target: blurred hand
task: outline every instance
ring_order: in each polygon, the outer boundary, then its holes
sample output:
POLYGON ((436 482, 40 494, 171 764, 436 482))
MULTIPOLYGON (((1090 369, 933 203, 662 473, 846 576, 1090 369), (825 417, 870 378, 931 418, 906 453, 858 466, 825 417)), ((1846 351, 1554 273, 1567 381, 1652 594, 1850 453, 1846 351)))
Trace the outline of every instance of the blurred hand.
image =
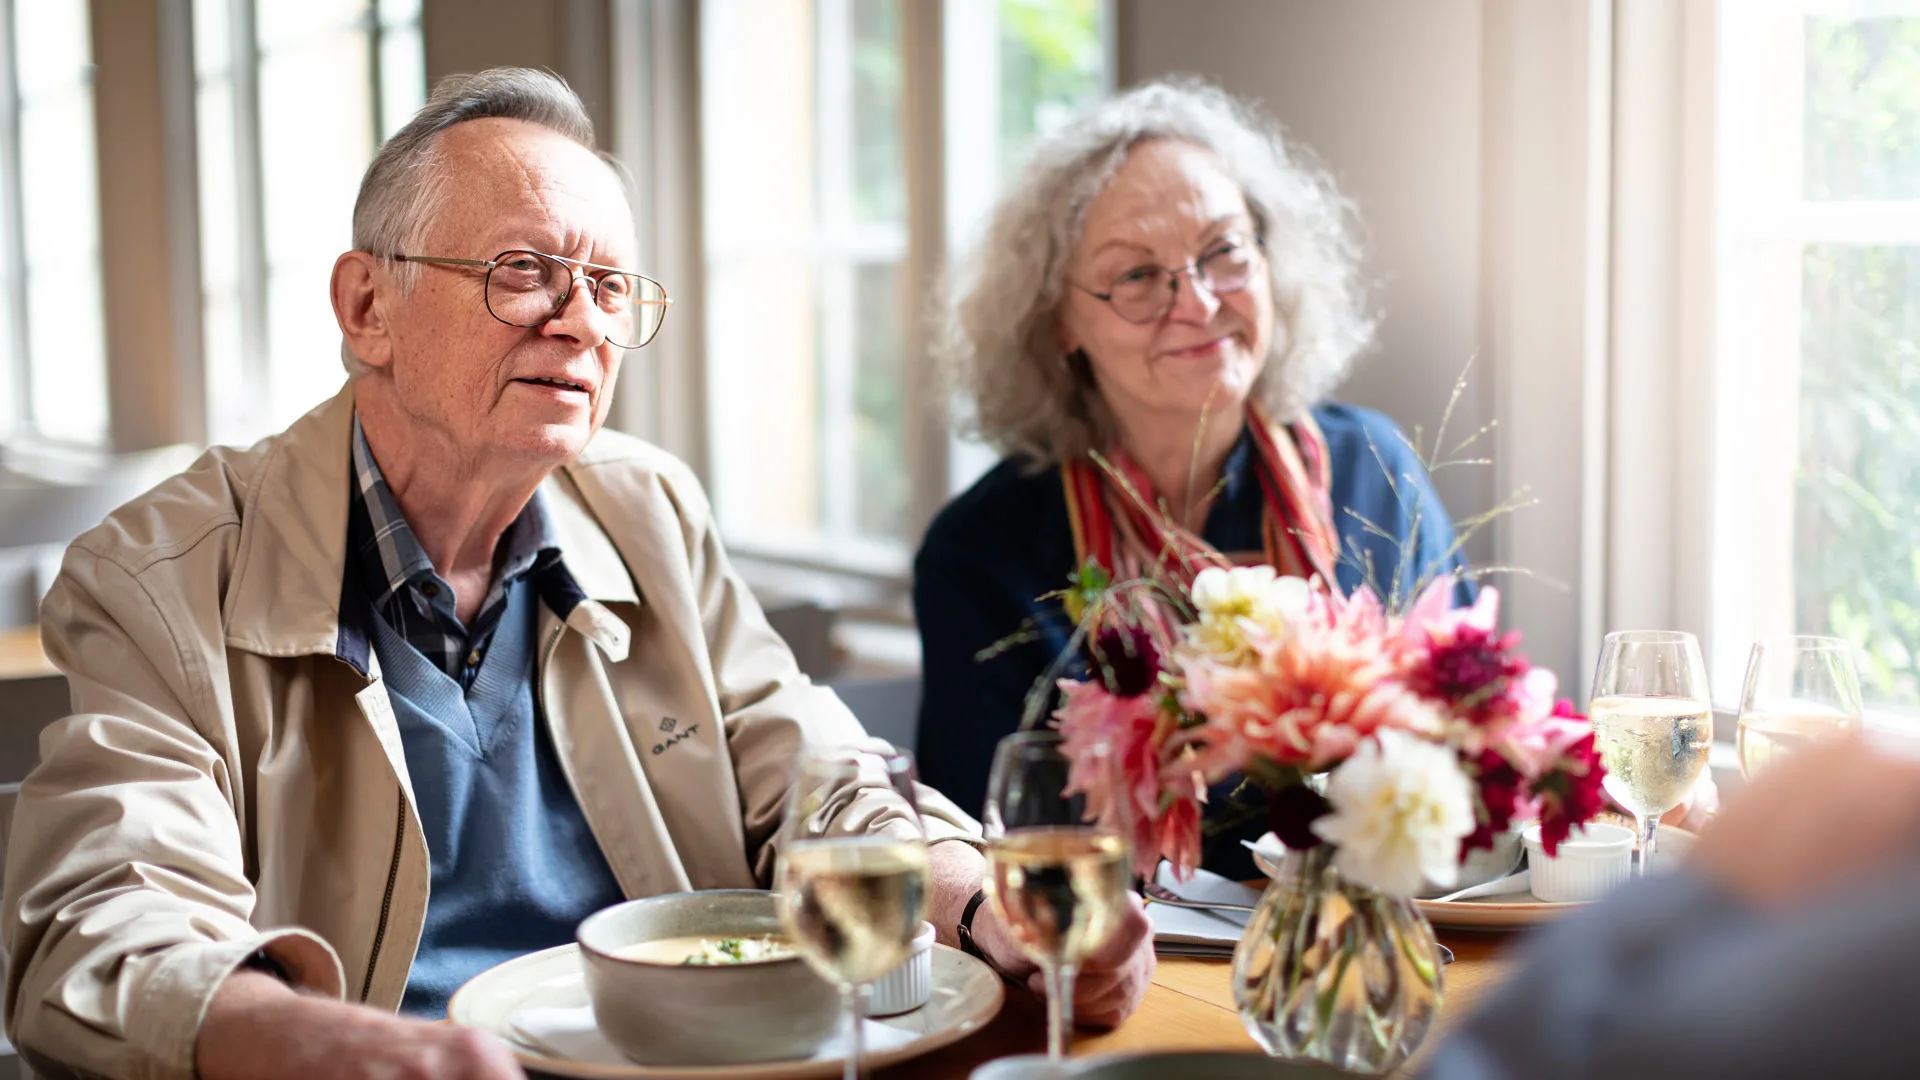
MULTIPOLYGON (((1138 1009, 1149 987, 1155 967, 1151 926, 1139 895, 1128 892, 1126 913, 1112 936, 1100 950, 1082 961, 1077 970, 1074 989, 1074 1019, 1077 1026, 1114 1027, 1138 1009)), ((1044 978, 1037 966, 1022 953, 989 904, 982 907, 974 923, 974 936, 996 966, 1010 976, 1022 979, 1035 995, 1045 995, 1044 978)))
POLYGON ((1807 750, 1763 772, 1726 805, 1690 855, 1687 862, 1742 899, 1760 908, 1791 908, 1875 870, 1897 858, 1911 855, 1920 840, 1920 759, 1877 748, 1862 737, 1807 750))
POLYGON ((525 1080, 522 1070, 506 1047, 495 1037, 471 1028, 400 1018, 371 1008, 297 994, 277 980, 258 972, 240 971, 227 978, 213 998, 198 1034, 195 1049, 198 1076, 206 1080, 299 1076, 305 1078, 377 1078, 381 1080, 525 1080))

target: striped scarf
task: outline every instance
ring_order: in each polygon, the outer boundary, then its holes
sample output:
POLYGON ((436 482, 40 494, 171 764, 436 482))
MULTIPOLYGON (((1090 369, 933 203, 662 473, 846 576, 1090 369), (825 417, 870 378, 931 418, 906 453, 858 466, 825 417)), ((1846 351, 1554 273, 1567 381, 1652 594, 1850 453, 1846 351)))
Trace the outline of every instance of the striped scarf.
POLYGON ((1325 438, 1309 415, 1288 426, 1273 422, 1249 402, 1247 424, 1255 445, 1255 468, 1264 496, 1263 551, 1236 558, 1219 552, 1203 538, 1180 525, 1155 494, 1143 468, 1116 445, 1101 463, 1087 457, 1066 463, 1061 470, 1076 552, 1076 568, 1093 561, 1121 581, 1154 577, 1185 591, 1202 568, 1263 561, 1285 576, 1319 577, 1333 588, 1338 547, 1329 492, 1330 470, 1325 438))

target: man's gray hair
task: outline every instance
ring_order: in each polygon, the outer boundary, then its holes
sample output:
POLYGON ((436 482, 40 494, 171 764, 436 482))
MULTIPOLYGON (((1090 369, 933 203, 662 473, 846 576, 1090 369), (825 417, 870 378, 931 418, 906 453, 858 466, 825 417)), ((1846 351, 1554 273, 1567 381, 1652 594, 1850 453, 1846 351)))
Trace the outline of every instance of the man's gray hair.
POLYGON ((1357 219, 1329 175, 1302 146, 1288 143, 1277 123, 1219 89, 1195 78, 1156 81, 1094 106, 1037 144, 1021 174, 997 205, 980 246, 961 278, 938 346, 967 428, 1005 452, 1040 461, 1064 461, 1108 445, 1115 435, 1111 417, 1084 364, 1064 355, 1056 322, 1068 266, 1078 248, 1088 207, 1108 184, 1133 146, 1151 139, 1175 139, 1207 149, 1241 189, 1267 255, 1277 323, 1272 350, 1251 393, 1278 420, 1295 419, 1342 381, 1354 358, 1371 344, 1376 324, 1361 273, 1357 219))
MULTIPOLYGON (((526 68, 503 67, 441 79, 420 111, 381 146, 363 176, 353 213, 352 238, 353 248, 386 259, 394 253, 439 254, 420 250, 447 193, 447 181, 436 146, 438 135, 461 122, 491 118, 520 120, 546 127, 589 149, 595 149, 595 130, 582 102, 564 80, 550 73, 526 68)), ((401 290, 410 290, 419 277, 420 266, 397 262, 391 266, 401 290)), ((342 361, 351 376, 363 375, 369 368, 342 342, 342 361)))

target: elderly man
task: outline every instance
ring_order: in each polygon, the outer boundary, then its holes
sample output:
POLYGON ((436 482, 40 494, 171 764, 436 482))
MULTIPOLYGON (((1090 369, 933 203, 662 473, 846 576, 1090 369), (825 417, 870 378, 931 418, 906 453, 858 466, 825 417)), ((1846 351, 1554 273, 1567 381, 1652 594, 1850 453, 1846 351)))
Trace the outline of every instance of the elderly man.
MULTIPOLYGON (((768 884, 791 763, 801 745, 856 741, 865 733, 831 694, 808 684, 725 558, 700 487, 680 462, 632 439, 600 432, 625 349, 646 344, 666 310, 663 289, 631 272, 633 225, 621 184, 593 150, 590 122, 565 84, 532 71, 500 70, 447 82, 369 167, 354 214, 354 248, 336 262, 331 295, 354 377, 338 397, 248 451, 215 450, 75 542, 41 614, 48 650, 71 681, 75 714, 50 729, 19 799, 6 878, 7 1030, 39 1070, 140 1077, 329 1076, 507 1077, 519 1072, 501 1045, 469 1031, 390 1015, 437 1016, 462 980, 513 955, 567 941, 581 916, 627 896, 768 884)), ((972 820, 931 791, 924 806, 933 859, 932 922, 1016 977, 1032 971, 978 898, 982 868, 972 820)), ((1110 1024, 1138 1005, 1153 962, 1138 910, 1081 982, 1081 1014, 1110 1024)))

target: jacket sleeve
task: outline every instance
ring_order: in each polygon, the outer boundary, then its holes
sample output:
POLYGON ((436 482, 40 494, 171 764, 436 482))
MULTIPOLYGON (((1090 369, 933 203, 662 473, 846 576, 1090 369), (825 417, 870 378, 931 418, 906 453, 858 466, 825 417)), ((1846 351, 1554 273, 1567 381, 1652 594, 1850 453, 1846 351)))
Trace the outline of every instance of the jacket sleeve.
MULTIPOLYGON (((776 854, 775 837, 780 825, 795 761, 803 747, 861 743, 877 749, 891 748, 882 740, 869 737, 853 715, 831 690, 816 685, 805 675, 747 587, 732 568, 701 497, 683 486, 677 493, 688 522, 693 582, 740 797, 748 861, 761 884, 771 882, 776 854)), ((978 843, 979 823, 935 790, 921 784, 917 793, 918 808, 928 842, 952 839, 978 843)), ((837 822, 850 833, 884 831, 896 802, 885 789, 872 789, 851 800, 841 811, 837 822)))
POLYGON ((1911 1003, 1920 993, 1920 922, 1911 900, 1920 882, 1920 862, 1911 858, 1873 878, 1819 898, 1806 910, 1764 915, 1747 909, 1703 879, 1684 871, 1634 886, 1544 934, 1527 949, 1524 966, 1437 1048, 1423 1075, 1427 1080, 1504 1080, 1630 1076, 1647 1080, 1696 1077, 1902 1076, 1911 1074, 1911 1003))
POLYGON ((203 652, 181 647, 202 632, 169 619, 138 576, 75 545, 40 613, 46 648, 69 682, 74 713, 42 734, 39 764, 22 784, 6 854, 3 934, 9 962, 6 990, 7 1033, 38 1072, 190 1079, 194 1074, 194 1042, 208 1003, 227 973, 264 947, 304 987, 338 997, 344 980, 339 961, 325 941, 302 930, 261 931, 249 924, 255 894, 247 880, 233 769, 198 725, 214 723, 216 692, 203 652))

